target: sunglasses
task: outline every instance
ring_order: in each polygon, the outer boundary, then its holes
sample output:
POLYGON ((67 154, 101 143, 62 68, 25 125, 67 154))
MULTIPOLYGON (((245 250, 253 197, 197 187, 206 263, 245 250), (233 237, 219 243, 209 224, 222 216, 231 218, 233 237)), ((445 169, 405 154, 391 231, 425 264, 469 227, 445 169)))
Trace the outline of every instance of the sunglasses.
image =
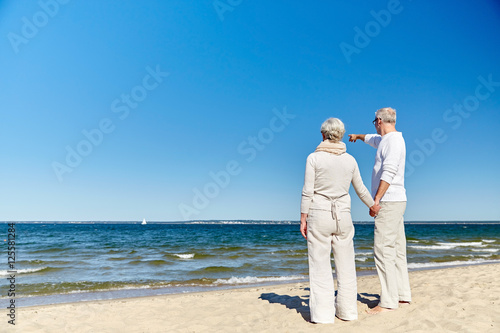
POLYGON ((381 118, 377 118, 371 122, 375 125, 377 121, 378 120, 381 118))

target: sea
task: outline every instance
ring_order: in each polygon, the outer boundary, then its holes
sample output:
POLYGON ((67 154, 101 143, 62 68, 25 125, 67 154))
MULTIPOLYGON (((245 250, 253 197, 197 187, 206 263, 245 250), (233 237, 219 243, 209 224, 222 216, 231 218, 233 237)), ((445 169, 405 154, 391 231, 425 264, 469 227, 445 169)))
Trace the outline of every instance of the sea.
MULTIPOLYGON (((192 221, 188 222, 150 222, 146 225, 136 222, 0 222, 0 306, 5 307, 14 298, 17 307, 71 302, 157 295, 308 281, 307 242, 300 234, 298 221, 192 221)), ((407 239, 408 270, 432 269, 456 266, 500 263, 500 221, 470 222, 407 222, 405 227, 407 239)), ((374 223, 355 223, 355 262, 358 275, 376 274, 373 256, 373 237, 374 223)))

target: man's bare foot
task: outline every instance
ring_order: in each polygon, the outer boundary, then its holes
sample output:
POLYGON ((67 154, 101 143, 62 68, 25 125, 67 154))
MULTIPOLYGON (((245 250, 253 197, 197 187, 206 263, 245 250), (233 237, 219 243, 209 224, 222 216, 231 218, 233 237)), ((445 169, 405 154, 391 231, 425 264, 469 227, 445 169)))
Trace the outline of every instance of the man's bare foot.
POLYGON ((366 310, 367 313, 371 315, 373 315, 385 312, 393 311, 396 309, 389 308, 385 308, 378 305, 377 306, 371 309, 366 310))

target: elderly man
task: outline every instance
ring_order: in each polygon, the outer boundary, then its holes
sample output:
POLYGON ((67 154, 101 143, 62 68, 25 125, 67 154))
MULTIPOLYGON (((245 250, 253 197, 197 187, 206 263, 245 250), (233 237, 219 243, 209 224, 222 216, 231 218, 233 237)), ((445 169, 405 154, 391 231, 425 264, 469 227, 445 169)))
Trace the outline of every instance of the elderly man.
POLYGON ((369 310, 368 313, 375 314, 386 311, 397 309, 399 303, 408 303, 412 300, 408 274, 406 254, 406 240, 404 228, 404 216, 407 198, 404 183, 405 159, 406 151, 404 139, 401 132, 396 131, 396 110, 388 107, 377 110, 374 124, 378 134, 349 134, 349 141, 354 142, 361 140, 377 149, 371 187, 376 207, 370 209, 370 215, 375 217, 374 244, 374 257, 377 271, 381 284, 380 303, 374 308, 369 310))

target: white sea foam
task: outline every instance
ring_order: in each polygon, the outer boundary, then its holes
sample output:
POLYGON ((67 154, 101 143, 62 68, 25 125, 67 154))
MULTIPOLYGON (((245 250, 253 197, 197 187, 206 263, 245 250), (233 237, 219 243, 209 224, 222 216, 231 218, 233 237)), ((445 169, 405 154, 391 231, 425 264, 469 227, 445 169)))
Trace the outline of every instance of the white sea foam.
POLYGON ((438 242, 437 245, 409 245, 408 247, 415 249, 424 250, 448 250, 453 249, 459 247, 485 247, 487 246, 481 243, 483 242, 464 242, 460 243, 446 242, 438 242))
POLYGON ((408 247, 413 249, 422 250, 447 250, 455 248, 457 246, 445 245, 409 245, 408 247))
POLYGON ((355 255, 358 256, 372 256, 373 254, 373 252, 369 251, 371 252, 356 252, 355 255))
POLYGON ((485 258, 489 258, 493 256, 495 254, 467 254, 469 255, 465 255, 462 257, 475 258, 481 258, 479 257, 485 258))
POLYGON ((368 260, 368 257, 362 256, 360 257, 356 257, 355 260, 357 261, 364 262, 368 260))
POLYGON ((468 242, 458 243, 449 242, 445 243, 439 243, 437 244, 447 246, 464 247, 484 247, 485 245, 480 242, 468 242))
POLYGON ((243 277, 236 277, 232 277, 227 279, 217 279, 213 284, 247 284, 267 282, 297 280, 307 279, 305 276, 292 276, 270 277, 255 277, 251 276, 243 277))
POLYGON ((66 292, 61 293, 64 294, 73 294, 86 293, 90 293, 102 291, 115 291, 128 290, 147 289, 151 289, 154 287, 150 285, 131 285, 129 286, 119 286, 115 287, 98 289, 94 290, 73 290, 66 292))
POLYGON ((8 276, 14 274, 25 274, 34 273, 45 269, 48 267, 40 267, 42 268, 24 269, 20 269, 12 271, 4 270, 0 270, 0 276, 8 276))
POLYGON ((472 249, 472 251, 477 252, 490 252, 495 253, 499 251, 500 249, 496 248, 488 248, 486 249, 472 249))
POLYGON ((461 261, 440 262, 418 263, 408 263, 408 268, 411 269, 427 268, 438 267, 450 266, 465 265, 486 264, 487 263, 500 263, 500 260, 493 260, 479 259, 475 259, 477 260, 461 261))
POLYGON ((489 243, 493 243, 497 241, 495 240, 483 239, 482 242, 489 243))
POLYGON ((176 256, 182 259, 190 259, 194 258, 195 254, 194 253, 192 254, 173 254, 176 256))

